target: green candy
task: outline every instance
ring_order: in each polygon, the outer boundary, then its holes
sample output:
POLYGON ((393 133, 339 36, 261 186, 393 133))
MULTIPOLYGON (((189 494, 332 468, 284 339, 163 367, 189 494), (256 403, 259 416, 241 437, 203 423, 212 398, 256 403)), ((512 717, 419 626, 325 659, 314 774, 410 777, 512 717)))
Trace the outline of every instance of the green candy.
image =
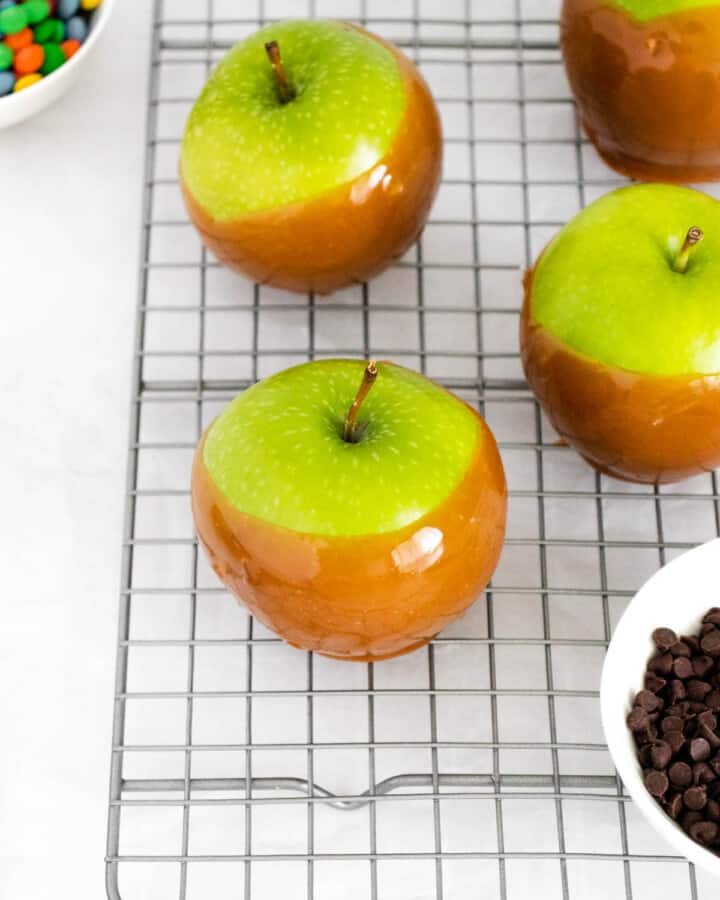
POLYGON ((0 33, 11 35, 22 31, 28 24, 28 17, 27 12, 24 6, 11 6, 0 11, 0 33))
POLYGON ((48 42, 60 43, 64 40, 65 32, 63 24, 59 19, 51 18, 43 22, 36 27, 34 31, 34 39, 36 43, 41 44, 48 42))
POLYGON ((46 43, 41 45, 44 51, 44 60, 40 70, 41 75, 49 75, 57 69, 61 67, 66 61, 66 56, 62 49, 58 44, 50 43, 46 43))
POLYGON ((47 0, 26 0, 23 7, 27 15, 28 23, 34 25, 46 20, 50 13, 50 6, 47 0))
POLYGON ((4 44, 0 43, 0 71, 8 69, 12 65, 14 56, 13 52, 4 44))

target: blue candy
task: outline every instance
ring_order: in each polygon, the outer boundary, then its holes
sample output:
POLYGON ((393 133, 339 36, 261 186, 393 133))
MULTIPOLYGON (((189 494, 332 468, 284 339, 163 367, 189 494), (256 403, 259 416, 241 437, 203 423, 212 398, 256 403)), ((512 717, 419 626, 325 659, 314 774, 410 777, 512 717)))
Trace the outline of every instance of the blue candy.
POLYGON ((79 16, 74 16, 67 21, 65 27, 66 34, 65 35, 66 39, 79 41, 81 44, 85 41, 88 31, 88 27, 85 20, 79 16))
POLYGON ((10 7, 16 5, 16 0, 0 0, 0 11, 10 7))
POLYGON ((63 19, 69 19, 76 15, 80 7, 80 0, 59 0, 57 7, 57 15, 63 19))
POLYGON ((16 81, 16 77, 14 73, 10 71, 2 71, 0 74, 0 96, 3 96, 12 93, 16 81))

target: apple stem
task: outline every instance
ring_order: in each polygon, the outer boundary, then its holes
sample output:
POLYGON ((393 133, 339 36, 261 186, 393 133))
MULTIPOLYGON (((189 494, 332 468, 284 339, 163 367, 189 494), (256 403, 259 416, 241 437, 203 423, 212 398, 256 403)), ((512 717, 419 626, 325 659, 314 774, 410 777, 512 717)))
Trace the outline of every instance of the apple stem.
POLYGON ((361 406, 376 380, 378 372, 376 361, 370 360, 364 370, 363 379, 353 402, 349 410, 344 423, 343 436, 344 441, 351 443, 356 443, 355 433, 355 429, 357 421, 357 416, 361 406))
POLYGON ((293 99, 294 93, 287 79, 280 53, 279 46, 277 41, 265 42, 265 49, 275 74, 280 100, 284 104, 293 99))
POLYGON ((698 226, 693 226, 688 231, 683 244, 674 262, 672 267, 675 272, 682 274, 686 272, 693 247, 701 241, 705 237, 703 232, 698 226))

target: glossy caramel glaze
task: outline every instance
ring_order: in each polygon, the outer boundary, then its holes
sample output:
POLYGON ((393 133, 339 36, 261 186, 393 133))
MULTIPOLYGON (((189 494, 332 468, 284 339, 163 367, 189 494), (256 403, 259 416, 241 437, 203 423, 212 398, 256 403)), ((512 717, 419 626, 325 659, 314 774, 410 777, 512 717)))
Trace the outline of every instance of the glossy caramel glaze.
POLYGON ((194 199, 180 176, 186 207, 205 244, 222 262, 258 282, 300 292, 328 293, 352 283, 365 281, 383 270, 410 247, 423 229, 439 184, 442 161, 442 134, 438 112, 427 84, 411 61, 393 45, 365 31, 392 52, 397 60, 406 88, 406 108, 389 152, 374 166, 353 181, 340 186, 312 200, 251 214, 229 222, 216 222, 194 199))
POLYGON ((561 19, 561 42, 567 72, 586 131, 603 159, 616 170, 635 179, 680 182, 694 182, 720 179, 720 4, 686 10, 639 23, 609 0, 564 0, 561 19))
POLYGON ((203 439, 195 456, 192 481, 192 507, 198 535, 218 576, 255 617, 296 647, 351 661, 371 661, 401 655, 427 643, 434 635, 460 616, 481 594, 498 563, 504 536, 507 500, 504 471, 494 438, 479 415, 480 441, 464 479, 440 507, 400 531, 363 537, 332 538, 290 531, 246 515, 230 505, 212 481, 203 461, 203 439))
POLYGON ((688 376, 662 376, 633 372, 598 362, 574 351, 533 320, 531 312, 532 275, 528 272, 521 321, 521 354, 526 377, 539 402, 559 434, 591 464, 602 472, 624 480, 647 483, 671 483, 720 466, 720 375, 688 376))

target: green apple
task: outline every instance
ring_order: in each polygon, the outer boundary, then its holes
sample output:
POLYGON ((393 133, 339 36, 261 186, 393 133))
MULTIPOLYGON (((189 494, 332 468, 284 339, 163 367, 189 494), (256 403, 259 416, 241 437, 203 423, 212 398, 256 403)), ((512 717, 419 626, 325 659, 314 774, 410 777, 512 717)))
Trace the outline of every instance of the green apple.
POLYGON ((461 400, 420 375, 389 363, 369 364, 355 360, 327 360, 300 365, 261 381, 234 400, 207 430, 194 459, 192 487, 193 512, 198 534, 219 577, 255 616, 294 645, 346 660, 374 660, 405 653, 426 643, 478 598, 497 564, 503 541, 507 499, 503 468, 493 436, 479 415, 461 400))
POLYGON ((305 533, 339 536, 362 535, 400 530, 434 509, 449 495, 466 473, 481 437, 476 416, 467 405, 423 377, 395 365, 379 364, 377 382, 360 408, 354 442, 343 439, 344 420, 363 377, 364 362, 350 360, 325 360, 293 367, 256 384, 235 399, 209 429, 204 446, 204 463, 211 478, 234 508, 272 524, 305 533))
POLYGON ((585 209, 555 237, 541 256, 533 275, 532 312, 534 320, 566 345, 598 361, 632 371, 662 375, 675 375, 720 373, 720 202, 698 191, 667 185, 643 185, 624 188, 605 195, 585 209), (674 265, 690 227, 701 227, 705 238, 693 248, 685 272, 675 271, 674 265))
POLYGON ((301 202, 317 196, 364 173, 386 154, 400 123, 405 105, 405 88, 396 59, 385 46, 339 21, 289 21, 266 27, 236 46, 218 65, 191 111, 182 146, 182 171, 185 183, 197 202, 221 222, 262 210, 301 202), (277 41, 292 98, 284 103, 264 46, 271 41, 277 41))
POLYGON ((360 27, 341 22, 314 20, 285 22, 268 26, 234 47, 211 74, 189 117, 181 149, 180 181, 188 212, 206 246, 223 262, 259 282, 301 292, 327 293, 374 276, 406 251, 423 228, 439 183, 442 157, 442 137, 438 113, 428 87, 411 61, 396 47, 360 27))
POLYGON ((647 483, 673 482, 720 466, 720 203, 698 191, 666 185, 643 185, 624 188, 604 196, 585 209, 551 241, 526 279, 526 293, 521 319, 521 351, 526 377, 558 433, 600 471, 625 479, 647 483))

